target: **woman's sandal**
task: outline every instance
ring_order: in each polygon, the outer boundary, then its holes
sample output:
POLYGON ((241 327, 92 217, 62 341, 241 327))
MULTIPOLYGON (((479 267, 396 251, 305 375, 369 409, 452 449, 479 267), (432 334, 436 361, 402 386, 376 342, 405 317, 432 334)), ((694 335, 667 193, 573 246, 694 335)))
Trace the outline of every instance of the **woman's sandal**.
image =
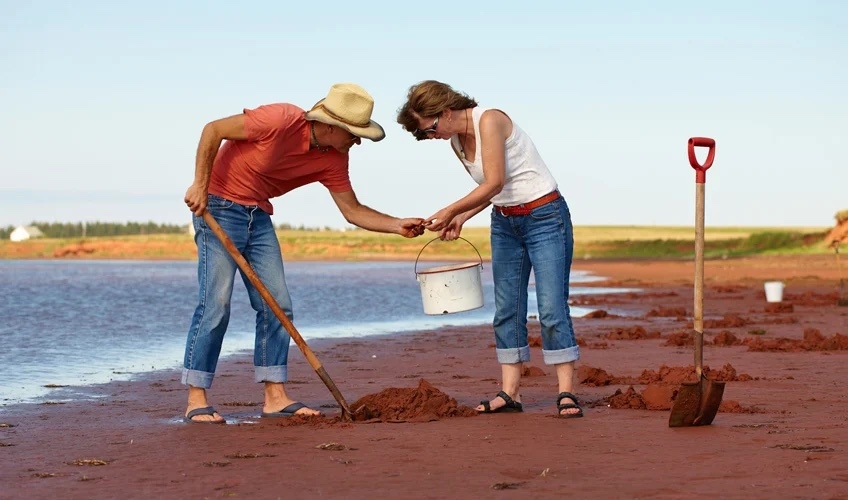
POLYGON ((497 397, 501 397, 505 401, 505 405, 491 410, 490 402, 487 400, 480 402, 484 409, 478 413, 496 413, 519 412, 523 412, 523 407, 521 403, 513 400, 508 394, 503 391, 497 392, 497 397))
POLYGON ((558 395, 557 402, 557 415, 561 418, 579 418, 584 416, 582 408, 579 405, 578 399, 572 394, 568 392, 563 392, 558 395), (579 411, 572 413, 567 413, 563 414, 562 411, 569 409, 576 409, 579 411), (573 403, 562 404, 562 399, 569 399, 573 401, 573 403))

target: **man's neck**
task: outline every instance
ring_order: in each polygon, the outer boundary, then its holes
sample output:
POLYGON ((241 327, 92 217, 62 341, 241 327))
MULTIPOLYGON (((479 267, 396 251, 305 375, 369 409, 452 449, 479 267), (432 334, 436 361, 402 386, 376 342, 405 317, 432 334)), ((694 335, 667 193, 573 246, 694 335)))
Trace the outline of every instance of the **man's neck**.
POLYGON ((318 138, 319 133, 320 131, 315 129, 317 129, 315 121, 310 121, 310 149, 316 149, 322 152, 327 152, 331 148, 328 146, 322 146, 318 138))

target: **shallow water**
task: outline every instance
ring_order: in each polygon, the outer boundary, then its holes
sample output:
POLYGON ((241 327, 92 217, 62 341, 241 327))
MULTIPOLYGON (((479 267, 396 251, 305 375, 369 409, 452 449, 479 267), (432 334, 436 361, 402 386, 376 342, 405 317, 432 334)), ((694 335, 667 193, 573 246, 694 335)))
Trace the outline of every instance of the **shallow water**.
MULTIPOLYGON (((144 372, 181 367, 186 334, 197 299, 196 263, 187 261, 4 261, 0 263, 0 390, 0 406, 44 398, 56 386, 87 385, 127 379, 144 372)), ((421 293, 412 262, 294 262, 286 264, 286 276, 294 304, 294 323, 304 339, 355 337, 383 334, 398 334, 446 326, 489 324, 494 312, 491 271, 483 265, 484 307, 475 310, 446 315, 424 315, 421 293)), ((249 305, 244 285, 238 279, 233 296, 231 319, 222 356, 253 348, 254 313, 249 305)), ((573 274, 571 295, 628 291, 620 289, 581 288, 578 284, 598 279, 580 272, 573 274)), ((531 292, 529 314, 537 314, 535 298, 531 292)), ((572 307, 573 316, 585 315, 589 310, 572 307)), ((291 356, 299 352, 292 345, 291 356)))

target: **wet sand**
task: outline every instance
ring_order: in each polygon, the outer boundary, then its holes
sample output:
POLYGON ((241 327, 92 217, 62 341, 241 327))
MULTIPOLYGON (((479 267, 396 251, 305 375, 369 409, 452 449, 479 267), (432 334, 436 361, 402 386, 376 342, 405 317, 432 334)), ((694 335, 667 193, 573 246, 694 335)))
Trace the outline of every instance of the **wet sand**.
POLYGON ((465 498, 498 495, 497 490, 510 490, 524 498, 694 497, 704 495, 726 498, 848 498, 848 399, 844 394, 848 346, 848 307, 838 307, 840 272, 831 256, 810 256, 714 261, 707 262, 705 301, 705 361, 711 376, 727 380, 722 409, 711 426, 669 429, 667 408, 680 381, 693 377, 691 336, 692 262, 575 262, 575 268, 611 278, 595 285, 639 287, 642 293, 576 297, 573 303, 597 309, 595 314, 574 321, 582 352, 576 392, 584 405, 585 419, 560 419, 555 416, 556 379, 552 368, 542 365, 540 347, 533 347, 521 391, 525 413, 466 416, 465 410, 500 390, 490 326, 452 328, 401 335, 334 341, 314 341, 309 344, 349 403, 395 388, 415 397, 420 411, 395 413, 363 423, 340 422, 337 403, 294 345, 290 354, 290 394, 325 412, 326 418, 260 420, 262 389, 252 382, 251 355, 234 356, 221 363, 210 399, 230 425, 181 424, 186 394, 177 372, 157 372, 131 382, 117 382, 88 389, 99 397, 83 401, 11 406, 0 411, 0 498, 266 498, 319 496, 329 498, 465 498), (762 283, 775 278, 787 283, 782 304, 766 304, 762 283), (425 400, 439 396, 438 404, 428 406, 425 400))

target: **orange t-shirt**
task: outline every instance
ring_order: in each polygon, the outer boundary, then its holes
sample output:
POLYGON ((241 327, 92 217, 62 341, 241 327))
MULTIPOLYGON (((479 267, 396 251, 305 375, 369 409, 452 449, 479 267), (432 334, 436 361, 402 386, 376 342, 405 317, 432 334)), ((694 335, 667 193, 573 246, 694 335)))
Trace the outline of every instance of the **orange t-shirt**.
POLYGON ((349 156, 334 149, 324 152, 310 148, 310 124, 305 118, 304 110, 292 104, 278 103, 244 110, 247 140, 226 141, 219 150, 214 161, 209 188, 210 193, 243 205, 257 205, 269 214, 273 214, 273 207, 269 200, 304 185, 318 181, 333 193, 352 190, 348 172, 349 156))

